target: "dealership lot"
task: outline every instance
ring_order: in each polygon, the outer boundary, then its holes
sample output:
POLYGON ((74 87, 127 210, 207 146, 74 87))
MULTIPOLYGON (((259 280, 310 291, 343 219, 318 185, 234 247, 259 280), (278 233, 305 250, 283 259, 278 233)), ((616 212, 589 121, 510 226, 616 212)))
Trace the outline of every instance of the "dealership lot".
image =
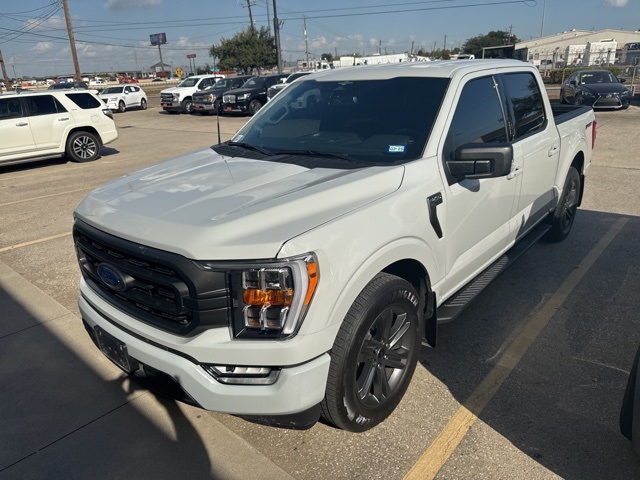
MULTIPOLYGON (((458 320, 441 328, 438 349, 425 348, 407 395, 390 419, 366 434, 351 434, 320 424, 307 431, 278 430, 226 415, 206 412, 159 398, 130 382, 95 349, 82 327, 76 308, 79 274, 70 233, 73 208, 87 192, 106 181, 170 157, 216 143, 216 118, 160 113, 157 98, 150 98, 148 111, 130 111, 115 116, 121 138, 102 150, 102 158, 90 164, 51 161, 0 168, 0 378, 3 386, 0 401, 0 478, 143 478, 175 476, 197 478, 403 478, 410 470, 418 478, 639 478, 640 462, 617 428, 617 417, 628 372, 640 339, 640 195, 640 165, 637 159, 640 117, 638 102, 627 111, 597 112, 598 139, 584 199, 571 235, 562 244, 537 244, 491 285, 458 320)), ((248 118, 221 117, 221 138, 228 139, 248 118)))

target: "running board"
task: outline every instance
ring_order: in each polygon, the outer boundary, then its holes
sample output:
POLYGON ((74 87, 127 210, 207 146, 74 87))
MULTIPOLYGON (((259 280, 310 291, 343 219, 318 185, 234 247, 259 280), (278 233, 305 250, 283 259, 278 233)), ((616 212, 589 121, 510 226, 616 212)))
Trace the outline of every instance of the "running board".
POLYGON ((539 224, 502 256, 491 265, 458 291, 437 309, 437 323, 446 323, 455 319, 476 297, 492 281, 541 238, 550 228, 550 224, 544 222, 539 224))

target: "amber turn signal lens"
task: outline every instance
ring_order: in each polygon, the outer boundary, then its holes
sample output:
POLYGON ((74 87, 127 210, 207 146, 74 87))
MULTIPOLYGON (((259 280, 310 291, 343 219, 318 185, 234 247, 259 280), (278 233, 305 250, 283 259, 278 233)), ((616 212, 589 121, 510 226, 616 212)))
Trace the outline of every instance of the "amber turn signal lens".
POLYGON ((261 306, 267 304, 274 306, 290 306, 293 299, 293 290, 290 289, 286 290, 272 290, 262 291, 258 289, 246 289, 243 295, 243 300, 245 304, 253 306, 261 306))

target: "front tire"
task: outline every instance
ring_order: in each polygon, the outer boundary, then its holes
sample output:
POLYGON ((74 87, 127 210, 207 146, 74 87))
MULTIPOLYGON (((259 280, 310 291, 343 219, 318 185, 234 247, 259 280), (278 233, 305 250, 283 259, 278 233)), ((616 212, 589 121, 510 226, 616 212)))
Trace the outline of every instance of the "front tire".
POLYGON ((550 241, 554 242, 558 242, 566 238, 570 231, 574 222, 580 197, 581 185, 581 178, 576 168, 570 167, 566 177, 562 195, 556 209, 550 216, 551 228, 545 238, 550 241))
POLYGON ((331 352, 331 362, 324 399, 321 404, 323 418, 339 428, 354 432, 366 431, 378 424, 390 415, 403 397, 415 369, 421 344, 420 325, 418 314, 418 298, 414 288, 409 282, 390 274, 382 273, 376 276, 359 295, 346 315, 331 352))
POLYGON ((262 103, 258 100, 252 100, 249 105, 248 110, 250 115, 252 116, 256 114, 262 107, 262 103))
POLYGON ((97 159, 99 155, 100 143, 97 137, 92 133, 84 131, 78 131, 71 134, 67 140, 66 153, 74 162, 88 162, 97 159))
POLYGON ((190 97, 182 101, 180 106, 181 110, 181 112, 187 114, 191 114, 193 111, 193 103, 190 97))
POLYGON ((147 100, 143 98, 140 103, 140 109, 142 110, 146 110, 147 108, 147 100))
POLYGON ((126 106, 124 102, 124 101, 120 100, 118 104, 118 112, 122 113, 126 111, 126 106))

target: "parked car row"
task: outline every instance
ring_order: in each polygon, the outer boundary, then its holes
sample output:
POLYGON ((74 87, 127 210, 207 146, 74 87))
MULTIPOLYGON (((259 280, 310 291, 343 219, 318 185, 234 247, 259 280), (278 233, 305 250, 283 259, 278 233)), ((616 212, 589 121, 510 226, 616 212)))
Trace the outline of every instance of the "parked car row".
MULTIPOLYGON (((178 86, 166 89, 161 92, 161 105, 164 111, 175 113, 179 112, 209 114, 214 112, 221 114, 236 113, 254 115, 269 99, 268 92, 270 88, 282 88, 286 86, 284 82, 293 76, 286 74, 276 74, 265 76, 241 76, 228 78, 218 75, 207 75, 193 76, 186 79, 178 86)), ((296 79, 302 74, 294 74, 296 79)))

